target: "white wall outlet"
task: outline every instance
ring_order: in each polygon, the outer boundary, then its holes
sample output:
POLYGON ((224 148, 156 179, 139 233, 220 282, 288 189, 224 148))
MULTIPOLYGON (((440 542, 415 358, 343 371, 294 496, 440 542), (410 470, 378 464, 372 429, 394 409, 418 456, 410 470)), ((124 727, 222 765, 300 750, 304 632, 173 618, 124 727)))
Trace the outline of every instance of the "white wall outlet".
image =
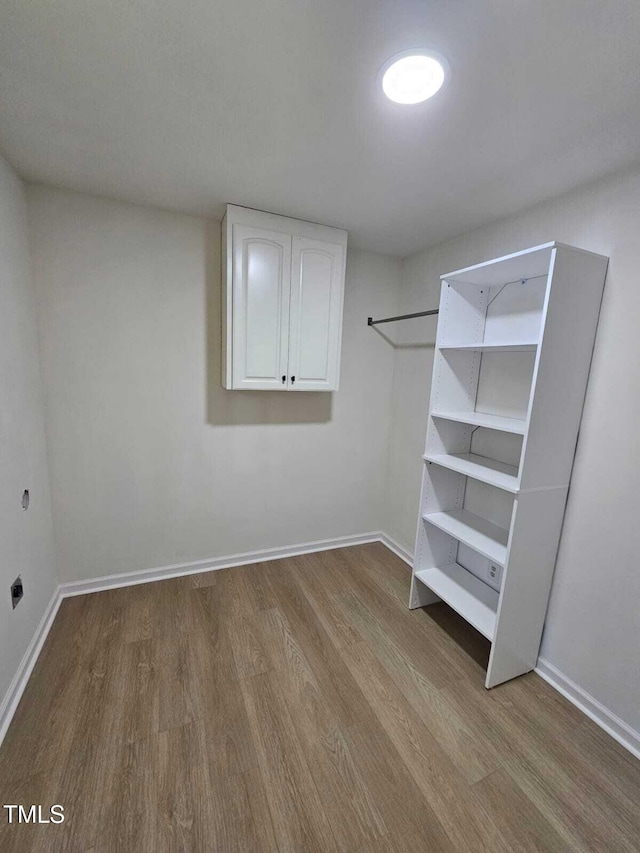
POLYGON ((489 584, 498 589, 501 583, 503 568, 494 564, 490 562, 487 571, 487 575, 489 584))

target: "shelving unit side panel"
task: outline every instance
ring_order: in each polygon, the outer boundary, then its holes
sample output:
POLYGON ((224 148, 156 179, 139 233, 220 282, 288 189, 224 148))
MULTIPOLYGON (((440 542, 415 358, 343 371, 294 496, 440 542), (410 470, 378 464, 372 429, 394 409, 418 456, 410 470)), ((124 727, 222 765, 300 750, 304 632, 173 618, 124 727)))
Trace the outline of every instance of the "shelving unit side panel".
POLYGON ((440 598, 436 594, 417 579, 414 571, 411 581, 409 603, 409 609, 415 609, 439 602, 440 598))
MULTIPOLYGON (((452 336, 471 342, 482 341, 488 291, 469 285, 452 286, 442 281, 437 336, 432 378, 429 413, 440 410, 453 411, 474 411, 481 360, 481 354, 475 351, 441 351, 440 346, 452 336)), ((443 452, 444 444, 448 445, 449 452, 468 452, 472 429, 451 424, 436 423, 429 416, 425 452, 443 452)))
MULTIPOLYGON (((457 353, 453 355, 466 361, 461 365, 463 380, 461 384, 438 347, 451 334, 465 335, 470 342, 481 340, 483 335, 486 294, 473 287, 452 288, 443 280, 441 287, 436 348, 433 370, 429 414, 436 405, 438 399, 466 400, 465 406, 470 406, 469 395, 475 397, 480 358, 477 353, 457 353)), ((409 607, 414 608, 438 601, 438 597, 415 579, 415 572, 452 562, 455 556, 456 543, 453 538, 436 529, 428 536, 422 516, 429 512, 461 508, 464 497, 465 477, 448 470, 431 468, 423 462, 422 484, 415 545, 413 572, 409 607)), ((470 443, 471 429, 465 428, 457 435, 449 435, 445 440, 429 416, 425 447, 440 446, 442 441, 462 441, 462 450, 470 443)), ((461 426, 449 423, 444 429, 452 431, 461 426)))
POLYGON ((479 287, 472 284, 450 282, 442 280, 436 343, 438 347, 453 343, 481 343, 484 335, 489 288, 479 287))
POLYGON ((439 411, 462 412, 474 412, 481 359, 481 354, 474 351, 448 351, 442 352, 438 350, 435 354, 434 361, 434 368, 430 401, 430 413, 439 411))
POLYGON ((607 258, 561 247, 555 250, 543 319, 542 339, 537 355, 529 404, 529 424, 523 447, 521 466, 521 489, 568 485, 569 483, 587 385, 606 273, 607 258))
POLYGON ((425 464, 422 484, 419 517, 417 523, 417 530, 414 563, 414 572, 447 564, 454 561, 457 543, 452 537, 436 529, 427 527, 422 516, 449 510, 462 509, 465 491, 465 477, 434 465, 425 464))
MULTIPOLYGON (((434 499, 435 492, 432 480, 424 465, 422 478, 420 503, 418 516, 411 585, 409 600, 409 608, 413 609, 439 601, 439 597, 417 580, 415 574, 423 569, 435 567, 441 561, 450 562, 451 546, 443 539, 429 541, 422 516, 424 512, 424 507, 437 503, 434 499)), ((444 500, 450 499, 455 501, 455 491, 445 489, 444 500)))
POLYGON ((421 530, 422 522, 422 507, 424 502, 426 490, 428 487, 425 476, 425 471, 423 470, 421 482, 421 489, 416 531, 412 569, 412 574, 409 598, 409 609, 415 609, 437 601, 437 597, 416 580, 415 573, 420 570, 420 565, 424 551, 424 546, 423 537, 425 532, 421 530))
POLYGON ((559 488, 544 491, 521 493, 515 500, 502 587, 498 609, 496 629, 488 666, 486 686, 491 687, 532 670, 536 664, 554 571, 568 489, 559 488))

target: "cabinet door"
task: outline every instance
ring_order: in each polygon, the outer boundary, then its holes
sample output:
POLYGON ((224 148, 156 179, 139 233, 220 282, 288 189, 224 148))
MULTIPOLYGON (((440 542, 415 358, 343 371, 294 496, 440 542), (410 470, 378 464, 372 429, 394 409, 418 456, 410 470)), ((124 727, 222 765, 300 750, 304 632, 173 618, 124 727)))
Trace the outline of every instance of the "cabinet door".
POLYGON ((286 389, 288 382, 288 347, 291 268, 291 237, 285 234, 247 226, 233 225, 233 388, 240 389, 276 390, 286 389))
POLYGON ((291 390, 318 391, 331 391, 338 389, 340 357, 344 278, 344 247, 338 244, 307 238, 293 237, 292 253, 291 297, 289 351, 289 381, 291 390))

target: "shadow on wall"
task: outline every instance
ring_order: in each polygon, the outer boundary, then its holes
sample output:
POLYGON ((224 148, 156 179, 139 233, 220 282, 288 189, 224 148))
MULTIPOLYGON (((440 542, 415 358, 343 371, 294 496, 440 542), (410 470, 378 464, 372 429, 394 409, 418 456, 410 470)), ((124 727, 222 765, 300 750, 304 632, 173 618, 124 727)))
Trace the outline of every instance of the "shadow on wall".
POLYGON ((402 350, 435 349, 435 341, 421 342, 413 342, 397 343, 390 337, 382 332, 377 326, 372 326, 374 331, 395 349, 402 350))
POLYGON ((213 221, 207 228, 206 239, 206 295, 207 379, 207 422, 213 426, 324 423, 331 421, 332 413, 333 393, 324 392, 228 391, 221 386, 221 285, 220 224, 213 221))

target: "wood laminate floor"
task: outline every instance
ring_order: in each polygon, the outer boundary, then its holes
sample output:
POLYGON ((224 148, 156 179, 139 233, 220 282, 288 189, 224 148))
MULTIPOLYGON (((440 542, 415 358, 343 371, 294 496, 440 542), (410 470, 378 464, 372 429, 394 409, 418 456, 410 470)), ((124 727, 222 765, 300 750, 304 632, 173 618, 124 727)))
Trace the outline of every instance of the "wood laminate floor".
POLYGON ((482 685, 489 644, 443 604, 412 612, 406 609, 410 576, 405 565, 378 543, 65 599, 0 752, 1 804, 63 804, 67 820, 58 825, 0 825, 0 850, 141 853, 180 851, 227 853, 414 853, 576 851, 623 853, 640 851, 640 763, 533 673, 487 692, 482 685))

